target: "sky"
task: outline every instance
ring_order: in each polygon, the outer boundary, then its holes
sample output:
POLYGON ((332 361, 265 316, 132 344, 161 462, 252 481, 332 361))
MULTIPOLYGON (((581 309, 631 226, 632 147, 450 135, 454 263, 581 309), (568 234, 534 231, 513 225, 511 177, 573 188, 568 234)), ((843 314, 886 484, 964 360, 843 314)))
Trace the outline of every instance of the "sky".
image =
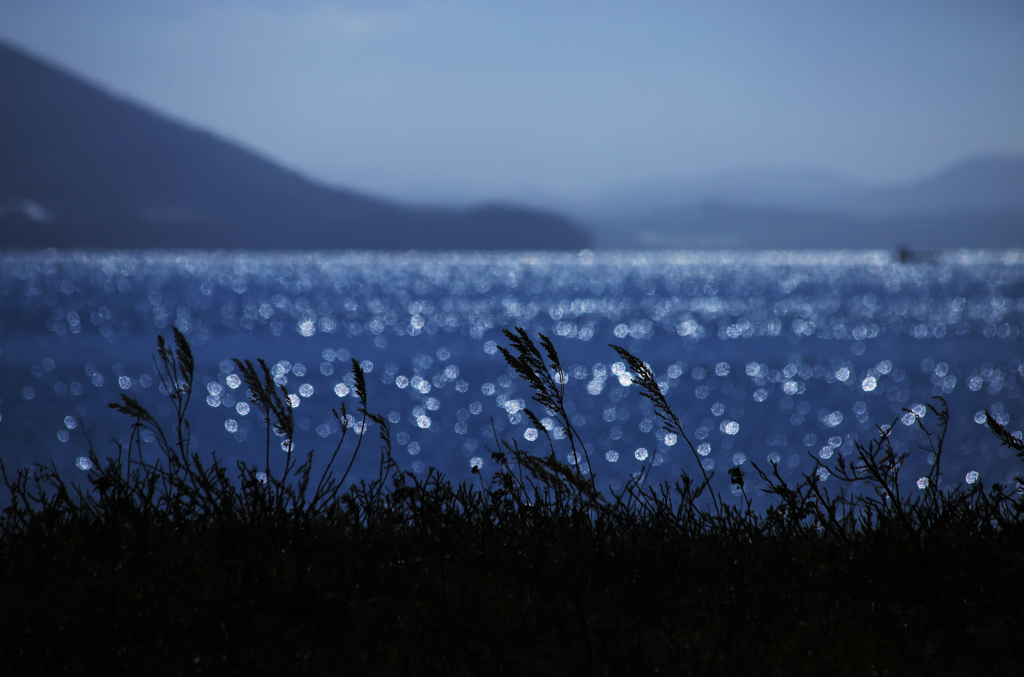
POLYGON ((449 0, 339 1, 317 0, 1 0, 0 39, 181 122, 219 134, 320 182, 415 202, 467 202, 502 198, 557 203, 651 181, 686 180, 751 169, 815 169, 874 184, 920 179, 969 156, 1024 153, 1024 1, 1003 1, 671 0, 449 0))

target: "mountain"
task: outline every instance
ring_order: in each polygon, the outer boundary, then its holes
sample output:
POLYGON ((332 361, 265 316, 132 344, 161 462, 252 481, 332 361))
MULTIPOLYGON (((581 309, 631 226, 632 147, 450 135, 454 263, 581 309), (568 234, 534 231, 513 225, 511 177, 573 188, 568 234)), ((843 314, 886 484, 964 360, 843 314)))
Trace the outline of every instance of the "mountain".
POLYGON ((621 216, 686 207, 708 202, 763 207, 855 213, 884 217, 910 213, 987 212, 1024 212, 1024 156, 990 156, 965 160, 922 180, 892 185, 870 185, 854 181, 820 170, 757 170, 735 171, 689 181, 654 181, 608 191, 591 200, 574 205, 571 212, 589 216, 608 215, 621 216))
POLYGON ((703 203, 721 203, 750 206, 818 209, 851 199, 863 190, 864 186, 821 170, 807 169, 803 170, 752 170, 734 171, 688 181, 656 180, 606 191, 590 200, 577 202, 567 210, 578 218, 595 219, 636 215, 690 207, 703 203))
POLYGON ((1017 213, 937 214, 910 214, 881 218, 874 218, 826 211, 747 206, 709 201, 689 207, 606 221, 594 227, 597 248, 624 249, 739 249, 743 250, 858 249, 892 249, 929 250, 966 248, 1012 249, 1024 248, 1024 217, 1017 213))
POLYGON ((194 248, 439 250, 444 249, 577 249, 589 246, 589 237, 577 224, 552 212, 496 203, 466 209, 416 208, 346 190, 321 186, 250 151, 205 132, 182 125, 116 96, 0 43, 0 247, 194 248))
POLYGON ((591 227, 598 248, 865 249, 905 247, 913 249, 980 248, 1024 248, 1024 157, 995 156, 966 160, 925 179, 895 186, 867 186, 818 171, 765 171, 735 172, 698 181, 651 183, 610 193, 570 211, 591 227))
POLYGON ((929 178, 900 186, 875 189, 864 193, 860 204, 848 205, 852 209, 860 209, 862 213, 879 216, 891 216, 915 213, 928 214, 951 213, 1024 213, 1024 157, 1006 156, 993 156, 967 160, 948 168, 929 178))

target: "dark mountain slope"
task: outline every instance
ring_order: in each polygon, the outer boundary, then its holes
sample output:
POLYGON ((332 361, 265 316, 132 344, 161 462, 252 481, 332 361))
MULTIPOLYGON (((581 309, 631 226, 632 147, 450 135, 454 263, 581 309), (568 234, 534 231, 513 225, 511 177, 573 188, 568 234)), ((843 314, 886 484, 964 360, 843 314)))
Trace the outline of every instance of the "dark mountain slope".
POLYGON ((13 49, 0 46, 0 247, 174 247, 280 249, 342 248, 405 249, 567 249, 587 247, 589 239, 576 225, 557 215, 517 207, 492 205, 468 210, 418 209, 316 184, 249 151, 204 132, 182 126, 130 102, 115 97, 13 49))

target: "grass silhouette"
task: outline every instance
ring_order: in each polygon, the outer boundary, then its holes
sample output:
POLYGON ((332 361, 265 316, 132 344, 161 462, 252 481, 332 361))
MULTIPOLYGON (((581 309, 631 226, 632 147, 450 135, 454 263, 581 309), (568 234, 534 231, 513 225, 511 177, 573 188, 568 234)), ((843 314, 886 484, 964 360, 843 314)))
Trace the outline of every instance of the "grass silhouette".
MULTIPOLYGON (((774 466, 753 468, 775 502, 763 512, 753 509, 742 470, 729 470, 737 499, 713 492, 711 480, 648 365, 622 347, 613 346, 667 430, 689 444, 701 475, 656 482, 649 464, 619 491, 601 489, 583 439, 566 414, 566 377, 552 341, 515 329, 502 353, 565 433, 538 456, 497 438, 491 455, 497 470, 456 483, 432 468, 422 477, 402 469, 392 457, 389 422, 370 410, 364 374, 353 359, 357 412, 333 411, 343 434, 319 478, 313 476, 313 452, 274 468, 268 451, 273 430, 292 448, 294 425, 287 391, 276 384, 264 362, 235 361, 267 432, 263 469, 239 461, 233 477, 219 459, 190 452, 188 411, 195 361, 185 336, 175 329, 172 347, 160 336, 154 363, 174 414, 167 430, 129 394, 110 406, 130 419, 130 440, 105 459, 89 444, 90 469, 85 487, 65 481, 52 463, 2 475, 11 500, 0 518, 0 642, 6 674, 93 673, 100 669, 143 674, 217 673, 514 674, 915 674, 1014 673, 1019 667, 1023 625, 1024 503, 1017 491, 998 485, 940 486, 940 467, 949 416, 944 399, 935 400, 936 429, 917 420, 934 460, 925 489, 907 496, 892 425, 846 460, 840 455, 792 483, 774 466), (355 458, 377 431, 378 473, 346 486, 355 458), (828 491, 817 472, 824 466, 838 482, 840 491, 828 491), (344 448, 350 461, 339 479, 333 466, 344 448), (555 444, 567 445, 573 465, 559 460, 555 444)), ((1024 444, 989 416, 989 429, 1024 461, 1024 444)), ((535 413, 525 415, 543 432, 535 413)))

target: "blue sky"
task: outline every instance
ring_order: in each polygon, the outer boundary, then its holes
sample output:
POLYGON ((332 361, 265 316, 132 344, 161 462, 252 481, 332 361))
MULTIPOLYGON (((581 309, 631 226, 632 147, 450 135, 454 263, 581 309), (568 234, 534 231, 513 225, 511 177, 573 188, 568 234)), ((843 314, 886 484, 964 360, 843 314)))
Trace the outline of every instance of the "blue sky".
POLYGON ((1024 3, 1012 1, 715 1, 401 1, 253 0, 220 2, 183 0, 5 0, 0 5, 0 39, 75 71, 107 89, 235 141, 320 181, 409 200, 436 201, 503 198, 553 201, 586 198, 611 188, 653 180, 694 178, 752 168, 818 168, 862 181, 887 182, 920 178, 958 160, 984 153, 1024 153, 1024 3))

